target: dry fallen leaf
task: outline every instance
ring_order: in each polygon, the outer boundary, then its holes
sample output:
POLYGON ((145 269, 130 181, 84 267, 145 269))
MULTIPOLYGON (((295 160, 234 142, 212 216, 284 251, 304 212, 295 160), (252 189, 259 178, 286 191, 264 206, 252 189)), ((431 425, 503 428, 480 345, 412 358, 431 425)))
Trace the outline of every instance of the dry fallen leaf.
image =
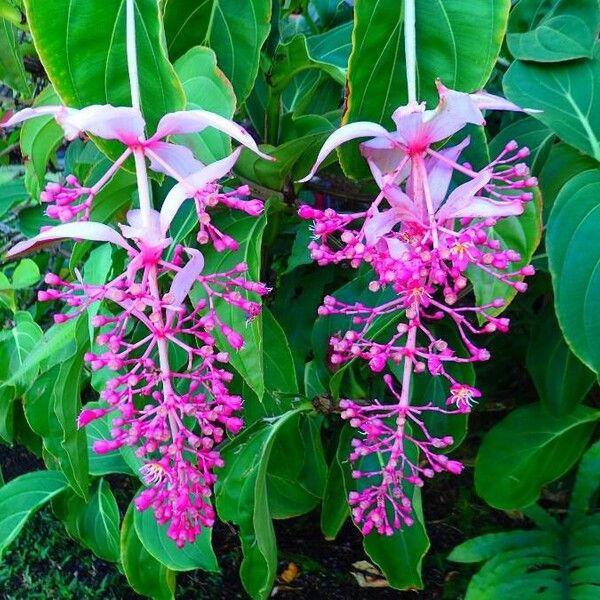
POLYGON ((364 560, 353 563, 352 567, 358 570, 351 572, 360 587, 367 588, 380 588, 389 587, 389 583, 380 571, 373 565, 367 561, 364 560))
POLYGON ((279 579, 284 583, 289 584, 295 579, 296 579, 299 573, 299 568, 294 562, 290 562, 285 570, 279 575, 279 579))

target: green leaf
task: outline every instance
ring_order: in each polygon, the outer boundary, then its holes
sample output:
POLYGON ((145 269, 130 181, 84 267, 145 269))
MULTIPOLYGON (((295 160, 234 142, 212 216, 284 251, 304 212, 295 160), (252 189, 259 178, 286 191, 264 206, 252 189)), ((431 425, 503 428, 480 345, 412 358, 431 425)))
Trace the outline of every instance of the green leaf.
POLYGON ((14 385, 21 381, 33 381, 40 369, 47 369, 74 352, 74 337, 77 324, 77 320, 71 320, 63 324, 54 325, 47 330, 39 340, 36 335, 36 341, 19 367, 11 371, 10 377, 5 381, 3 385, 14 385))
POLYGON ((6 19, 0 18, 0 81, 12 88, 28 99, 31 95, 31 88, 28 76, 25 70, 23 62, 22 49, 18 39, 18 29, 6 19))
POLYGON ((589 439, 600 416, 600 411, 584 406, 579 406, 569 414, 558 417, 547 414, 540 404, 531 404, 514 410, 485 435, 477 457, 475 471, 475 482, 477 493, 492 506, 503 509, 518 509, 532 504, 538 497, 542 487, 567 472, 580 456, 589 439))
POLYGON ((597 343, 600 327, 597 317, 600 306, 600 248, 589 240, 594 240, 600 225, 600 205, 597 198, 600 193, 600 171, 590 170, 577 175, 563 187, 556 200, 549 219, 546 242, 555 296, 555 304, 558 320, 571 350, 594 372, 600 373, 600 348, 597 343))
POLYGON ((25 185, 25 178, 20 177, 20 178, 12 180, 4 181, 0 183, 0 217, 4 217, 12 208, 28 199, 29 195, 25 185))
MULTIPOLYGON (((67 106, 78 108, 94 104, 111 104, 117 106, 131 106, 131 100, 126 60, 125 33, 125 3, 121 0, 56 0, 50 3, 45 0, 25 0, 28 21, 38 54, 58 95, 67 106)), ((136 37, 142 109, 149 133, 153 133, 159 120, 164 114, 185 108, 185 95, 173 69, 166 56, 157 1, 153 0, 136 0, 136 37)), ((117 143, 102 144, 103 148, 108 147, 115 152, 117 143)))
POLYGON ((164 7, 165 32, 169 54, 175 60, 192 47, 198 45, 207 45, 215 51, 219 66, 232 83, 240 105, 245 100, 251 89, 258 72, 260 51, 269 33, 270 28, 271 4, 270 0, 247 0, 243 2, 236 0, 200 0, 192 9, 186 0, 165 0, 164 7))
POLYGON ((149 597, 155 600, 174 600, 176 583, 175 578, 175 572, 166 567, 152 556, 144 547, 135 531, 134 522, 135 507, 131 503, 122 522, 120 545, 121 564, 125 575, 129 584, 136 593, 149 597))
MULTIPOLYGON (((93 451, 93 443, 97 440, 106 440, 111 438, 109 422, 114 418, 112 415, 108 414, 100 418, 94 420, 85 427, 85 431, 87 436, 89 471, 90 475, 97 476, 119 473, 130 475, 134 474, 134 472, 124 459, 121 453, 117 450, 102 454, 98 454, 93 451)), ((84 405, 86 409, 100 408, 102 403, 97 402, 89 402, 84 405)))
MULTIPOLYGON (((30 190, 35 197, 37 197, 45 179, 47 165, 56 150, 63 140, 64 136, 63 130, 56 122, 53 117, 41 117, 24 122, 20 135, 21 150, 24 156, 29 158, 31 170, 36 185, 30 190)), ((52 86, 48 86, 37 96, 34 103, 35 107, 59 104, 60 100, 52 86)))
POLYGON ((591 58, 596 32, 591 26, 594 22, 594 14, 592 14, 592 21, 586 21, 574 15, 560 15, 546 19, 534 30, 519 34, 508 34, 507 39, 509 49, 515 59, 542 62, 556 62, 580 58, 591 58))
POLYGON ((17 536, 31 515, 42 506, 66 488, 68 484, 63 474, 56 471, 35 471, 20 476, 10 481, 0 488, 0 557, 6 548, 17 536))
POLYGON ((598 168, 599 163, 590 157, 580 152, 574 148, 562 142, 553 145, 539 177, 539 186, 543 200, 543 211, 544 223, 546 223, 552 207, 562 187, 577 174, 590 169, 598 168))
POLYGON ((12 276, 12 283, 13 289, 19 290, 31 287, 39 281, 41 277, 38 265, 32 259, 22 259, 15 269, 12 276))
POLYGON ((0 333, 0 380, 3 385, 16 385, 19 389, 24 390, 35 380, 35 373, 23 368, 27 361, 28 355, 33 352, 42 337, 42 331, 29 313, 25 311, 17 311, 14 316, 14 326, 11 330, 0 333), (19 378, 14 377, 14 373, 19 373, 19 378))
POLYGON ((135 509, 133 519, 136 532, 146 551, 167 568, 174 571, 187 571, 197 569, 214 572, 219 572, 217 560, 212 547, 212 529, 204 527, 193 544, 186 544, 183 548, 179 548, 176 544, 167 534, 168 524, 162 525, 158 524, 151 509, 142 512, 135 509))
POLYGON ((422 561, 430 546, 424 522, 420 489, 413 486, 411 500, 413 508, 414 523, 409 527, 396 531, 390 536, 383 536, 373 532, 364 538, 364 548, 371 559, 380 567, 387 578, 391 586, 397 589, 423 589, 423 582, 421 574, 422 561))
MULTIPOLYGON (((508 0, 493 2, 471 2, 467 11, 463 0, 432 0, 427 2, 416 2, 416 36, 418 48, 417 65, 418 99, 433 103, 437 101, 435 82, 439 77, 447 87, 464 91, 472 91, 482 87, 488 79, 496 61, 505 31, 510 4, 508 0)), ((367 120, 380 123, 387 127, 392 125, 391 114, 399 106, 407 103, 407 87, 405 69, 403 25, 403 3, 398 0, 356 0, 352 52, 349 65, 347 106, 343 118, 343 123, 367 120)), ((368 171, 358 152, 356 143, 340 149, 341 163, 346 173, 353 177, 365 177, 368 171)))
POLYGON ((593 60, 584 60, 572 61, 555 65, 547 65, 515 61, 504 75, 503 85, 506 96, 518 105, 543 111, 533 115, 553 131, 564 141, 600 161, 600 142, 597 135, 600 130, 600 94, 599 90, 600 74, 600 43, 596 49, 593 60))
POLYGON ((286 413, 273 422, 256 423, 224 447, 222 453, 225 465, 219 476, 215 493, 217 510, 221 520, 234 522, 239 526, 243 555, 240 574, 244 587, 253 598, 264 599, 269 597, 276 573, 277 561, 277 547, 272 523, 267 490, 267 470, 275 439, 279 431, 283 429, 287 422, 297 420, 301 411, 307 407, 301 407, 286 413))
POLYGON ((535 530, 515 530, 515 531, 487 534, 470 539, 454 548, 448 557, 448 560, 463 563, 475 563, 490 559, 501 552, 522 547, 531 547, 546 543, 550 536, 547 532, 535 530))
POLYGON ((542 404, 549 413, 556 416, 567 414, 582 402, 596 379, 595 375, 571 352, 563 337, 554 313, 553 306, 549 306, 544 311, 537 315, 533 325, 527 356, 527 368, 535 384, 542 404))
POLYGON ((346 490, 350 483, 350 470, 348 459, 351 449, 350 442, 354 435, 353 431, 347 424, 341 430, 336 452, 329 467, 323 499, 320 522, 321 528, 326 540, 334 540, 350 514, 346 490))
MULTIPOLYGON (((217 66, 217 59, 214 52, 208 48, 196 47, 191 49, 177 60, 174 65, 175 70, 183 86, 187 99, 186 110, 192 110, 201 109, 211 111, 229 119, 233 117, 236 105, 236 99, 231 84, 222 72, 217 66)), ((182 136, 175 136, 175 141, 188 146, 203 163, 210 163, 222 158, 231 152, 231 142, 228 136, 213 128, 208 128, 201 133, 182 136)))
MULTIPOLYGON (((320 455, 315 454, 315 447, 307 445, 301 431, 302 422, 299 418, 287 421, 276 433, 270 455, 266 480, 267 486, 267 493, 271 517, 275 519, 285 519, 295 517, 309 512, 316 507, 322 495, 322 489, 308 489, 307 478, 313 475, 310 468, 306 469, 308 456, 318 456, 318 470, 325 464, 319 439, 320 455)), ((309 437, 310 442, 314 441, 309 437)))
POLYGON ((351 47, 352 23, 347 23, 321 34, 308 37, 301 34, 297 35, 288 42, 280 44, 277 49, 269 75, 269 81, 274 90, 280 93, 292 80, 296 75, 308 69, 319 69, 326 73, 341 85, 345 83, 346 74, 351 47))
POLYGON ((585 514, 596 509, 594 500, 594 496, 600 484, 600 480, 598 476, 600 473, 600 441, 596 441, 585 453, 578 467, 577 474, 571 496, 569 510, 572 515, 578 514, 585 514))
POLYGON ((53 507, 56 514, 63 522, 68 533, 77 541, 92 550, 98 557, 111 562, 116 562, 120 560, 119 533, 120 516, 116 501, 109 484, 103 479, 98 479, 95 484, 88 502, 70 491, 66 491, 53 501, 53 507))
MULTIPOLYGON (((517 217, 507 217, 500 220, 493 228, 489 237, 498 240, 503 248, 510 248, 520 254, 521 260, 511 264, 511 270, 515 271, 530 263, 534 253, 540 242, 542 232, 541 209, 541 198, 538 188, 532 190, 534 195, 533 200, 527 203, 523 214, 517 217)), ((473 266, 468 268, 468 277, 473 285, 476 299, 479 306, 491 303, 495 299, 500 298, 504 299, 504 305, 497 309, 489 309, 489 314, 498 315, 504 311, 517 294, 517 290, 482 270, 473 266)))

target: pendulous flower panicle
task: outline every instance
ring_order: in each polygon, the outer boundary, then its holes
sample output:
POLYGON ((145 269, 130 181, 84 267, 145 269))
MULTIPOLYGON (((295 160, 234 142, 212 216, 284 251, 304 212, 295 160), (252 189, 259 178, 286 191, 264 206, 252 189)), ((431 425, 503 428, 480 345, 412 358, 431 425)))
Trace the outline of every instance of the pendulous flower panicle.
POLYGON ((523 161, 530 151, 510 141, 497 158, 478 171, 459 158, 471 142, 468 136, 452 147, 440 146, 443 141, 459 133, 467 124, 484 125, 483 109, 520 110, 517 106, 484 92, 467 94, 450 90, 438 82, 439 104, 434 110, 426 110, 424 103, 411 102, 392 113, 397 130, 389 132, 376 123, 349 123, 332 134, 325 142, 306 181, 335 147, 359 136, 372 138, 359 145, 380 191, 367 210, 351 213, 300 206, 299 217, 313 221, 313 238, 308 247, 319 265, 349 263, 351 267, 369 266, 374 273, 367 287, 374 293, 389 287, 394 293, 384 301, 348 304, 328 295, 318 311, 320 316, 343 315, 349 318, 352 327, 330 337, 332 369, 357 358, 366 361, 372 373, 382 375, 387 391, 386 401, 341 400, 341 417, 360 433, 352 442, 351 460, 357 488, 349 497, 353 517, 365 535, 373 531, 386 535, 413 523, 411 486, 421 487, 426 479, 443 470, 458 475, 464 466, 458 461, 449 459, 442 451, 455 443, 451 436, 433 437, 427 428, 428 415, 468 413, 481 396, 481 391, 455 378, 448 366, 488 360, 491 354, 474 339, 483 334, 508 331, 509 319, 495 315, 506 304, 502 297, 482 305, 467 302, 469 277, 476 270, 522 293, 527 287, 522 278, 534 274, 533 266, 520 266, 523 258, 515 250, 502 247, 494 234, 494 226, 503 218, 521 215, 533 196, 531 188, 538 184, 523 161), (449 392, 445 405, 437 406, 432 401, 411 405, 415 374, 421 373, 444 379, 449 392), (443 320, 453 324, 459 343, 452 344, 438 336, 435 325, 443 320), (390 335, 373 337, 373 324, 384 319, 398 323, 390 335))

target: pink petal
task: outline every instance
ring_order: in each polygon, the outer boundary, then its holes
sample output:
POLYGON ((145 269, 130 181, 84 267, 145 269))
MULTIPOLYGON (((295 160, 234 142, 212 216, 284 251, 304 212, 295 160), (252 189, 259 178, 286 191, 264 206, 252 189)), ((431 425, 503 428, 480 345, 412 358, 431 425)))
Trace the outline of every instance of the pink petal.
POLYGON ((298 180, 299 183, 305 182, 311 179, 327 156, 338 146, 350 140, 362 137, 389 137, 388 131, 380 125, 372 122, 355 122, 341 127, 332 133, 325 141, 317 157, 316 161, 308 175, 302 179, 298 180))
POLYGON ((171 284, 169 292, 174 298, 171 304, 178 307, 182 304, 204 267, 204 257, 200 251, 186 247, 186 251, 191 258, 181 270, 177 272, 171 284))
MULTIPOLYGON (((387 138, 377 137, 360 144, 360 152, 366 158, 374 178, 379 187, 383 187, 383 176, 388 174, 394 171, 406 157, 406 151, 393 141, 396 134, 391 134, 387 138)), ((394 183, 399 183, 405 179, 410 172, 410 163, 408 160, 396 178, 394 183)))
POLYGON ((391 231, 396 224, 401 221, 395 210, 391 209, 381 212, 376 209, 371 215, 366 218, 363 227, 363 232, 365 236, 365 240, 370 247, 376 245, 380 238, 391 231))
POLYGON ((62 127, 68 140, 73 140, 84 131, 106 139, 117 139, 128 145, 135 144, 144 133, 145 123, 139 111, 130 107, 114 107, 110 105, 92 105, 80 110, 70 108, 62 106, 46 106, 35 108, 28 108, 18 112, 2 125, 7 128, 32 118, 51 115, 62 127))
MULTIPOLYGON (((149 149, 167 164, 182 177, 186 177, 204 167, 203 163, 196 159, 190 149, 182 145, 159 141, 155 141, 148 145, 149 149)), ((150 161, 150 168, 156 172, 164 173, 170 175, 167 169, 162 165, 150 154, 147 154, 150 161)))
POLYGON ((392 114, 392 118, 396 125, 398 139, 406 146, 415 147, 422 146, 426 147, 428 144, 425 138, 426 131, 423 125, 425 113, 425 103, 420 103, 412 102, 407 105, 398 107, 392 114))
POLYGON ((462 206, 456 205, 449 215, 440 216, 440 220, 445 220, 453 218, 460 218, 464 217, 471 218, 503 217, 508 216, 517 216, 522 214, 524 210, 524 206, 522 202, 518 200, 510 201, 495 201, 488 198, 476 196, 472 198, 462 206))
POLYGON ((178 134, 194 133, 199 132, 208 127, 213 127, 225 133, 263 158, 269 160, 274 160, 273 158, 261 152, 253 138, 245 129, 234 122, 219 115, 205 110, 194 110, 190 111, 179 111, 165 115, 159 122, 156 133, 150 140, 155 141, 171 135, 178 134))
POLYGON ((144 217, 144 213, 139 209, 132 209, 127 212, 127 217, 128 225, 118 224, 124 237, 132 239, 138 239, 142 240, 151 246, 161 245, 165 241, 160 230, 160 213, 152 208, 149 215, 149 222, 145 222, 144 217))
POLYGON ((104 224, 93 222, 77 222, 75 223, 67 223, 52 227, 42 232, 33 238, 16 244, 6 255, 7 258, 15 258, 34 251, 51 243, 65 239, 82 240, 86 240, 112 243, 128 250, 132 250, 125 240, 118 232, 104 224))
POLYGON ((230 172, 234 165, 241 151, 241 147, 238 147, 234 152, 227 157, 204 167, 173 187, 165 199, 160 214, 161 231, 164 236, 181 205, 186 199, 191 198, 198 192, 202 190, 207 184, 220 179, 230 172))
POLYGON ((384 194, 390 205, 401 221, 408 222, 420 222, 419 215, 412 199, 398 187, 393 185, 386 185, 383 190, 384 194))
MULTIPOLYGON (((445 197, 454 171, 453 167, 445 162, 433 157, 428 162, 428 176, 427 180, 429 187, 434 211, 438 209, 445 197)), ((471 139, 467 136, 462 142, 455 146, 439 151, 439 155, 440 153, 451 161, 456 162, 463 149, 468 146, 471 139)))
POLYGON ((144 134, 145 122, 139 110, 131 107, 115 107, 111 105, 92 105, 77 111, 71 110, 64 118, 60 114, 55 118, 65 130, 68 139, 73 139, 82 131, 89 133, 108 140, 116 139, 128 145, 136 144, 144 134))
POLYGON ((410 249, 409 245, 394 237, 389 237, 385 239, 390 257, 396 260, 401 260, 406 253, 410 249))
POLYGON ((544 112, 535 109, 522 108, 511 102, 501 97, 490 94, 483 90, 480 90, 469 95, 474 104, 481 110, 504 110, 520 112, 535 113, 544 112))
POLYGON ((438 79, 436 83, 440 97, 440 102, 434 111, 427 111, 425 119, 425 125, 427 129, 428 144, 445 139, 463 128, 468 123, 479 125, 483 125, 485 121, 481 112, 468 94, 448 89, 438 79))
POLYGON ((473 214, 474 215, 467 214, 472 204, 476 204, 475 197, 489 181, 492 174, 491 170, 483 170, 473 179, 459 186, 451 193, 446 201, 436 213, 436 218, 439 222, 463 216, 480 216, 473 214))

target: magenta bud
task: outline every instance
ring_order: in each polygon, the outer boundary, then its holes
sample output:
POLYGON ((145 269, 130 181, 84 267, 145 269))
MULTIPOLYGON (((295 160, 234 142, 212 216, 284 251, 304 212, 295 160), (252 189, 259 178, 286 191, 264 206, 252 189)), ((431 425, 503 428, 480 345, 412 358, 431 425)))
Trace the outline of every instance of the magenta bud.
POLYGON ((45 276, 44 280, 46 284, 51 285, 59 285, 63 282, 62 281, 59 276, 53 273, 49 273, 45 276))
POLYGON ((243 337, 238 333, 234 331, 229 331, 226 336, 228 342, 234 349, 239 350, 243 347, 244 341, 243 337))

